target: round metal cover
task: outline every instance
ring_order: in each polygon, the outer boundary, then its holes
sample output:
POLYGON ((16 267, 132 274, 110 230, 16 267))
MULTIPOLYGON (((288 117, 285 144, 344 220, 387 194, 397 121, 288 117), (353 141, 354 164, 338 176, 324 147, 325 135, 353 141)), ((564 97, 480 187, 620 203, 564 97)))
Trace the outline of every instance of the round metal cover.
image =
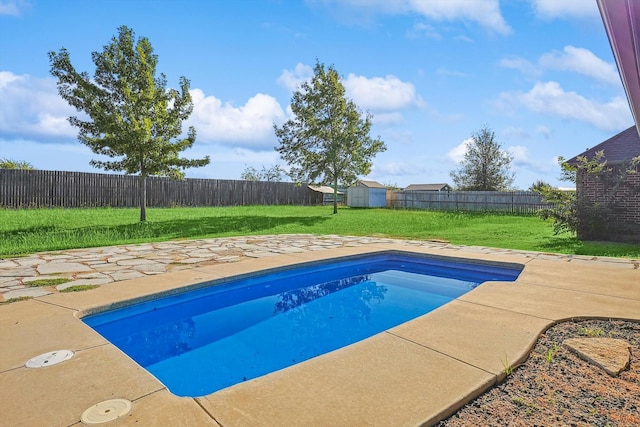
POLYGON ((65 361, 69 359, 74 355, 73 351, 69 350, 58 350, 45 353, 37 356, 31 359, 26 362, 25 366, 29 368, 40 368, 57 364, 65 361))
POLYGON ((111 399, 99 403, 85 410, 81 417, 82 423, 92 425, 109 422, 124 416, 130 412, 132 405, 130 401, 125 399, 111 399))

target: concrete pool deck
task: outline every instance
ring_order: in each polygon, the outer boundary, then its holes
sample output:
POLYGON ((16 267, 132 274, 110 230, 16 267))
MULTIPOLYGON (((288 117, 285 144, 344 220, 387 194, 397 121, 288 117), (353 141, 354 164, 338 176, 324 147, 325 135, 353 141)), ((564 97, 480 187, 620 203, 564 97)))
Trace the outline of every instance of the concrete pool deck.
POLYGON ((182 241, 56 252, 0 261, 0 293, 5 299, 28 294, 34 298, 0 306, 0 418, 5 426, 81 426, 80 416, 88 408, 107 399, 123 398, 134 403, 129 414, 106 425, 237 426, 430 425, 456 411, 459 407, 505 377, 505 367, 522 363, 541 332, 560 321, 588 317, 640 320, 640 268, 637 260, 560 255, 380 238, 296 235, 182 241), (396 250, 521 264, 526 266, 516 282, 488 282, 439 309, 366 340, 266 376, 199 398, 174 397, 161 383, 77 318, 92 309, 208 281, 292 264, 384 250, 396 250), (23 287, 25 282, 41 277, 71 277, 76 284, 98 283, 101 287, 85 292, 67 293, 23 287), (25 368, 26 361, 42 353, 64 349, 76 352, 69 361, 39 369, 25 368))

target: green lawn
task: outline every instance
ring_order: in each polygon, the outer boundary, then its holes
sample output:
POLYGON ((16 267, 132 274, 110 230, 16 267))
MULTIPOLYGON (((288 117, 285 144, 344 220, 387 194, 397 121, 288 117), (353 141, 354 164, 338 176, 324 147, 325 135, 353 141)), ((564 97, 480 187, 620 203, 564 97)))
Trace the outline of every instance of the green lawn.
POLYGON ((0 256, 4 257, 44 251, 179 239, 250 235, 307 233, 389 237, 420 240, 439 239, 449 241, 454 244, 473 245, 550 252, 605 256, 640 257, 640 245, 582 242, 569 234, 554 235, 551 223, 543 221, 535 216, 519 216, 478 213, 414 211, 406 210, 341 208, 336 216, 332 214, 332 207, 264 206, 243 207, 147 209, 147 223, 138 223, 139 210, 102 208, 80 209, 44 209, 0 210, 0 256))

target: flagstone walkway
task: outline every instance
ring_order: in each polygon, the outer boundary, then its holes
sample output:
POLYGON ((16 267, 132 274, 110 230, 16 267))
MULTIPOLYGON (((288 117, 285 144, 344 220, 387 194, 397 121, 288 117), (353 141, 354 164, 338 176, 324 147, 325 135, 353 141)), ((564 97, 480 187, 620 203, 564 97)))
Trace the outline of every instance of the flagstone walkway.
POLYGON ((412 247, 435 247, 456 252, 463 247, 465 252, 474 251, 482 253, 517 253, 532 258, 557 259, 572 262, 598 261, 608 264, 631 264, 638 269, 638 260, 538 253, 534 252, 451 245, 445 242, 427 241, 415 241, 369 237, 297 234, 185 240, 38 253, 18 258, 0 259, 0 301, 14 298, 43 296, 72 286, 85 285, 100 285, 190 268, 196 266, 235 262, 249 258, 258 258, 290 253, 299 253, 326 249, 361 246, 382 243, 389 243, 412 247), (56 287, 30 287, 28 282, 52 278, 67 278, 72 280, 56 287))

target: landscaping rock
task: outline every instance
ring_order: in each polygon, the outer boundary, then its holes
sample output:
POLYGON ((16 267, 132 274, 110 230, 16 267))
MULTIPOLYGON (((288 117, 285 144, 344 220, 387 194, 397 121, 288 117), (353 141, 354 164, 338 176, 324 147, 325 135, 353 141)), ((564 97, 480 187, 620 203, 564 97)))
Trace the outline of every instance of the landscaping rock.
POLYGON ((571 338, 564 341, 563 344, 581 358, 603 369, 610 375, 615 377, 621 372, 629 367, 631 355, 631 347, 630 343, 622 339, 604 338, 571 338))

